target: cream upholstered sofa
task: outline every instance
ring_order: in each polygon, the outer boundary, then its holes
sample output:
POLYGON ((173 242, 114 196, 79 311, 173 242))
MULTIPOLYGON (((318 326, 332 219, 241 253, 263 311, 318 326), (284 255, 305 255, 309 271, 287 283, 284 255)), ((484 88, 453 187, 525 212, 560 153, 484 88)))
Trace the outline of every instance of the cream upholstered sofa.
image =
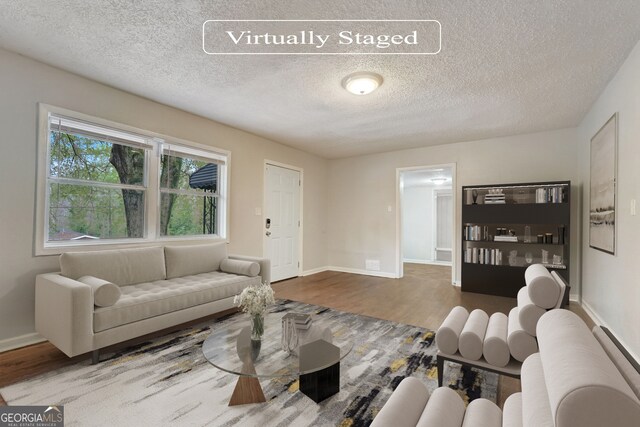
POLYGON ((60 255, 60 272, 37 275, 36 282, 35 322, 37 332, 70 357, 93 351, 93 362, 97 362, 101 348, 234 307, 233 298, 247 286, 263 283, 270 284, 270 264, 268 259, 227 255, 226 242, 212 244, 158 247, 67 253, 60 255))
POLYGON ((446 387, 440 387, 430 394, 424 384, 415 378, 407 378, 402 381, 373 422, 372 427, 392 426, 451 427, 469 426, 498 427, 636 427, 640 425, 640 375, 637 370, 637 363, 613 341, 603 328, 595 327, 592 334, 584 322, 574 313, 564 310, 551 310, 543 315, 537 325, 539 352, 529 356, 522 366, 521 386, 522 392, 511 395, 505 402, 503 410, 487 399, 475 399, 466 408, 458 393, 446 387))
POLYGON ((442 385, 444 362, 449 361, 514 377, 520 378, 522 363, 530 355, 539 351, 536 336, 536 327, 541 316, 549 310, 561 308, 568 299, 568 287, 564 280, 555 271, 550 272, 541 264, 534 264, 525 269, 525 286, 517 293, 517 306, 510 311, 508 316, 502 313, 494 313, 490 316, 479 308, 470 313, 464 308, 460 306, 453 308, 436 333, 438 372, 439 385, 442 385))

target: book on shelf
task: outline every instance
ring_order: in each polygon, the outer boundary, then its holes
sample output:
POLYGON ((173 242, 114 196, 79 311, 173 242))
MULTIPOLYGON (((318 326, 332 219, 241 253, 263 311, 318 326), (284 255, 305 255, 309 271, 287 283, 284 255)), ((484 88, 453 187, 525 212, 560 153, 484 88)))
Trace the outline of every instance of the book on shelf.
POLYGON ((554 186, 556 187, 536 188, 536 203, 563 203, 565 196, 565 191, 564 187, 560 186, 554 186))
POLYGON ((502 235, 498 236, 494 236, 494 241, 499 242, 518 242, 518 237, 516 236, 505 235, 502 235))
POLYGON ((499 249, 493 248, 469 248, 464 250, 464 262, 467 263, 479 264, 492 265, 502 265, 503 256, 503 252, 499 249))

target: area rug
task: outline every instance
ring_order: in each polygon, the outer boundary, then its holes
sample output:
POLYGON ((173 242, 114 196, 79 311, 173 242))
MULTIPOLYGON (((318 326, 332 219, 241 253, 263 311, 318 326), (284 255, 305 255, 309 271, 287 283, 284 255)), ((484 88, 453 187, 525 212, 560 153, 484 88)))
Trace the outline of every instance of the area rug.
MULTIPOLYGON (((271 311, 296 311, 314 314, 314 321, 330 327, 335 333, 346 334, 354 341, 353 351, 341 363, 340 392, 318 404, 298 391, 298 381, 294 378, 261 380, 267 403, 232 407, 227 406, 237 378, 210 365, 203 357, 201 345, 210 332, 225 322, 247 322, 247 316, 240 313, 202 324, 124 349, 96 365, 90 365, 89 360, 53 371, 30 380, 3 388, 0 392, 9 405, 64 405, 65 426, 262 426, 334 426, 355 427, 368 426, 400 381, 409 375, 418 378, 431 390, 437 387, 435 332, 422 328, 290 301, 278 301, 271 311)), ((467 403, 480 396, 495 401, 498 378, 496 374, 465 368, 452 364, 446 368, 445 383, 460 394, 467 403)))

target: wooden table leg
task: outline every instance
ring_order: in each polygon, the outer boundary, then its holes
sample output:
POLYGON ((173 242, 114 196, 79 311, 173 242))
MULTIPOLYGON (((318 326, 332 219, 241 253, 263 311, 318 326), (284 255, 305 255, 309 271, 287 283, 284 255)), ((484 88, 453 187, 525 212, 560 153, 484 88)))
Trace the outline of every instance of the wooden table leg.
MULTIPOLYGON (((228 405, 230 406, 242 405, 246 404, 259 403, 267 402, 258 378, 250 376, 240 376, 237 382, 228 405)), ((255 369, 251 361, 246 361, 243 366, 242 372, 250 375, 256 373, 255 369)))

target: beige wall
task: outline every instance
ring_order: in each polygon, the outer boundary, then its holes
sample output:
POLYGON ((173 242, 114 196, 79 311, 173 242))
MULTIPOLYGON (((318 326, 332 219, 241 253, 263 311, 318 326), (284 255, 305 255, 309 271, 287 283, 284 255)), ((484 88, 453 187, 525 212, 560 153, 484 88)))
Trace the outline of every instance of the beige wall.
POLYGON ((36 121, 37 103, 42 102, 163 134, 230 150, 232 154, 230 185, 230 252, 251 255, 262 255, 262 216, 256 216, 253 209, 263 206, 263 172, 265 159, 293 165, 304 169, 304 231, 303 270, 309 270, 326 265, 326 160, 212 121, 132 95, 0 49, 0 142, 2 149, 0 160, 0 346, 12 343, 5 340, 32 333, 34 329, 34 280, 36 274, 57 270, 57 257, 34 257, 34 225, 36 174, 36 121))
MULTIPOLYGON (((577 174, 577 142, 575 128, 554 131, 400 151, 388 153, 334 160, 329 163, 329 216, 328 220, 329 244, 328 265, 348 269, 365 270, 365 259, 380 259, 381 271, 390 275, 396 274, 396 168, 456 163, 457 179, 454 195, 457 201, 457 207, 454 238, 456 258, 460 260, 461 216, 459 202, 461 198, 461 187, 465 185, 565 180, 572 181, 571 285, 579 284, 578 254, 579 242, 578 222, 580 205, 580 180, 577 174)), ((455 280, 460 281, 460 264, 458 260, 455 280)), ((572 294, 576 298, 579 286, 572 286, 572 294)))
POLYGON ((632 216, 630 212, 631 199, 639 202, 637 209, 640 213, 640 43, 635 47, 616 75, 610 82, 578 127, 580 162, 580 171, 584 181, 582 219, 584 225, 582 259, 582 301, 603 323, 608 325, 629 350, 640 360, 640 216, 632 216), (589 248, 589 189, 590 139, 616 111, 619 115, 617 198, 616 256, 589 248))

